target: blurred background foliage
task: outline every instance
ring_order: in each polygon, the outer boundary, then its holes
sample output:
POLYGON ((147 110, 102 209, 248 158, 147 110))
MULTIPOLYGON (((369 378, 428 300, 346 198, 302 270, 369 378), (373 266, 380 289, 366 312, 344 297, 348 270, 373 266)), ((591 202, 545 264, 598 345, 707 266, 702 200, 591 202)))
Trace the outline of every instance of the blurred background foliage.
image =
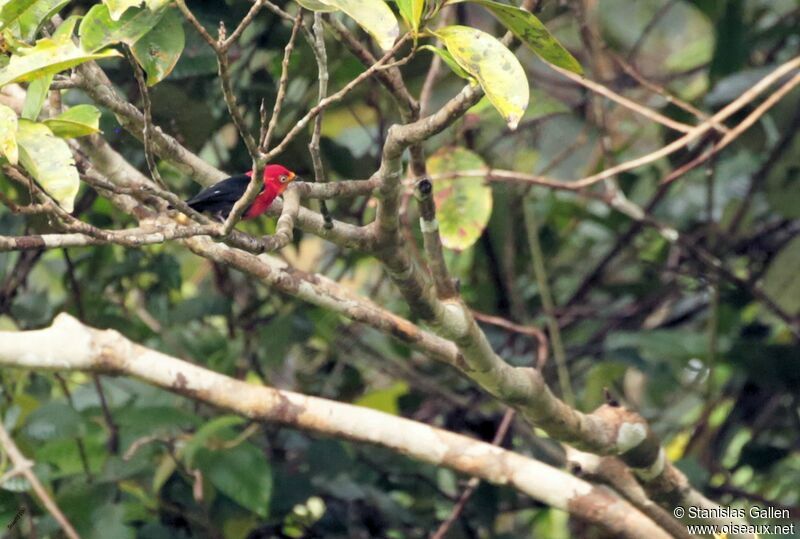
MULTIPOLYGON (((524 205, 534 208, 579 407, 588 411, 602 402, 604 388, 648 417, 675 462, 699 489, 724 504, 798 507, 800 495, 800 349, 788 328, 745 289, 731 284, 650 229, 641 229, 597 200, 573 193, 492 181, 493 212, 475 245, 447 256, 466 300, 476 310, 544 328, 539 288, 534 278, 523 216, 524 205), (598 276, 592 271, 609 252, 615 253, 598 276)), ((90 538, 425 537, 449 513, 465 478, 381 450, 246 421, 129 379, 103 377, 99 381, 85 375, 1 371, 2 419, 81 535, 90 538)), ((242 379, 369 406, 491 441, 504 409, 451 370, 422 357, 388 337, 254 283, 242 275, 169 244, 137 250, 113 246, 0 254, 0 329, 46 327, 56 313, 66 311, 97 327, 117 329, 136 342, 242 379)), ((611 59, 618 54, 650 81, 707 112, 717 111, 777 65, 800 52, 800 6, 793 0, 600 0, 591 3, 588 38, 580 2, 544 0, 535 12, 582 63, 588 77, 683 122, 695 119, 640 84, 611 59)), ((748 283, 758 282, 794 318, 800 313, 800 92, 795 90, 713 162, 713 180, 703 166, 675 182, 651 213, 718 256, 748 283)), ((523 47, 515 48, 531 83, 531 104, 515 133, 484 101, 426 146, 429 155, 450 160, 455 148, 468 149, 488 166, 574 179, 659 148, 676 135, 565 80, 523 47)), ((233 174, 247 169, 250 161, 222 101, 212 50, 186 25, 186 49, 172 74, 152 90, 155 122, 209 162, 233 174)), ((376 167, 385 130, 400 118, 387 93, 371 80, 324 114, 322 149, 331 179, 368 177, 376 167)), ((451 537, 584 537, 564 514, 539 505, 507 488, 481 485, 451 537)), ((232 52, 235 89, 251 125, 257 126, 260 101, 273 102, 289 28, 265 9, 232 52)), ((398 313, 408 312, 374 260, 297 232, 295 244, 281 253, 295 266, 340 280, 398 313)), ((21 507, 27 512, 10 537, 55 537, 57 527, 19 476, 0 488, 0 523, 10 522, 21 507)), ((279 129, 285 133, 316 98, 316 66, 311 49, 301 39, 291 60, 288 95, 279 129)), ((618 178, 627 197, 644 207, 657 194, 659 181, 693 152, 694 147, 618 178)), ((538 343, 529 337, 486 324, 494 348, 511 364, 531 364, 538 343)), ((502 444, 552 463, 564 464, 559 447, 518 423, 502 444)), ((188 2, 206 27, 235 26, 249 8, 249 1, 188 2)), ((84 186, 76 204, 83 219, 99 226, 120 228, 132 223, 84 186)), ((105 110, 100 124, 106 138, 134 164, 146 171, 142 148, 105 110)), ((329 34, 331 87, 341 88, 364 68, 329 34)), ((460 4, 451 8, 453 20, 502 36, 501 27, 481 9, 460 4)), ((135 102, 139 93, 128 63, 111 59, 101 63, 120 91, 135 102)), ((359 223, 372 219, 371 201, 338 200, 330 204, 336 219, 359 223)), ((0 230, 9 235, 47 229, 47 223, 0 210, 0 230)), ((423 51, 402 68, 411 91, 418 95, 432 56, 423 51)), ((299 138, 280 159, 303 176, 313 176, 304 138, 299 138)), ((448 70, 436 84, 430 110, 435 110, 464 85, 448 70)), ((188 196, 199 187, 161 163, 162 174, 173 189, 188 196)), ((267 233, 274 223, 267 219, 241 226, 267 233)), ((64 94, 68 105, 89 102, 79 91, 64 94)), ((73 0, 68 9, 84 13, 94 2, 73 0)), ((1 190, 15 194, 15 185, 0 178, 1 190)), ((544 371, 556 388, 552 360, 544 371)), ((406 222, 418 222, 412 201, 406 222)))

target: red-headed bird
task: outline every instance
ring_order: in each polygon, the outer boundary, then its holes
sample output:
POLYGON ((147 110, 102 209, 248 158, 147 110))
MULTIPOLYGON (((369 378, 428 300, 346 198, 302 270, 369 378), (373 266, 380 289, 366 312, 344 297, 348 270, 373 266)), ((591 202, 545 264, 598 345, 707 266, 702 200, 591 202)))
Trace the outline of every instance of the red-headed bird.
MULTIPOLYGON (((235 203, 244 195, 253 173, 251 170, 245 174, 230 177, 215 184, 201 191, 197 195, 186 201, 187 205, 199 212, 206 212, 211 213, 223 220, 227 218, 235 203)), ((288 186, 296 177, 295 173, 280 165, 270 164, 265 167, 263 174, 263 186, 261 191, 253 202, 243 213, 243 219, 249 219, 254 218, 266 212, 276 197, 283 193, 288 186)))

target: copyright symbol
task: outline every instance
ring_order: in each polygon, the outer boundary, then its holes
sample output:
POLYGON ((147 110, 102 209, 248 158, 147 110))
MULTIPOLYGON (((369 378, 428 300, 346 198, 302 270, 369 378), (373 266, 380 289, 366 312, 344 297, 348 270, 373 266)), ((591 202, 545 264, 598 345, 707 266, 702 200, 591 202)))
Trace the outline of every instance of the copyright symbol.
POLYGON ((685 515, 685 511, 683 507, 679 506, 678 506, 674 508, 673 513, 673 514, 676 518, 681 519, 685 515))

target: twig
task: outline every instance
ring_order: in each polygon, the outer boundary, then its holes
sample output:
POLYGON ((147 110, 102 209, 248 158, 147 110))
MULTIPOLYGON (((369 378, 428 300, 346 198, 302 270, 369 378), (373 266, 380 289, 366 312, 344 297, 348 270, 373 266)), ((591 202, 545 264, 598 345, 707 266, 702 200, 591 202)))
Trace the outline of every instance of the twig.
POLYGON ((574 407, 575 401, 565 354, 555 309, 555 304, 550 289, 547 272, 544 263, 544 257, 539 240, 539 227, 533 207, 533 200, 527 200, 523 205, 523 211, 527 235, 533 263, 534 272, 547 322, 561 390, 564 401, 569 405, 574 407))
POLYGON ((534 337, 537 342, 536 367, 540 372, 544 367, 548 358, 549 341, 546 334, 542 330, 535 326, 530 325, 526 326, 520 325, 498 316, 490 315, 476 311, 473 308, 472 313, 477 320, 497 326, 518 333, 534 337))
MULTIPOLYGON (((329 78, 326 49, 324 39, 324 32, 321 13, 315 11, 314 16, 313 31, 315 40, 313 49, 318 66, 318 104, 327 96, 329 78)), ((316 183, 326 183, 326 177, 320 151, 320 143, 323 112, 319 113, 315 119, 311 140, 308 146, 313 165, 316 183)), ((333 222, 325 200, 320 200, 320 210, 325 220, 325 228, 333 228, 333 222)))
MULTIPOLYGON (((441 523, 439 527, 430 537, 430 539, 444 539, 449 530, 458 519, 463 512, 469 500, 480 485, 481 481, 478 477, 472 477, 468 482, 467 487, 460 496, 447 519, 441 523)), ((501 444, 507 433, 512 423, 515 416, 515 412, 511 407, 505 411, 491 444, 497 446, 501 444)))
POLYGON ((70 539, 81 539, 69 521, 52 499, 32 470, 32 462, 27 459, 20 451, 0 421, 0 444, 16 469, 27 479, 37 496, 48 511, 58 523, 66 535, 70 539))
POLYGON ((430 179, 424 178, 417 182, 415 191, 420 209, 420 228, 422 232, 424 248, 432 274, 438 297, 443 300, 449 299, 457 296, 458 292, 452 279, 449 274, 443 253, 443 249, 432 191, 433 187, 430 179))

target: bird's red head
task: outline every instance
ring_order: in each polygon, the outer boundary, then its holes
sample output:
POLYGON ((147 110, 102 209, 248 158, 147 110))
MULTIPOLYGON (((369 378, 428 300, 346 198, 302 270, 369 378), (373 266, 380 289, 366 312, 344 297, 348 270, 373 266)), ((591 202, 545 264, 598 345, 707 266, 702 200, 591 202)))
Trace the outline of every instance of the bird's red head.
MULTIPOLYGON (((252 218, 262 214, 267 210, 275 198, 283 193, 290 183, 296 179, 295 173, 280 165, 274 164, 270 164, 265 167, 263 174, 264 188, 245 215, 245 218, 252 218)), ((252 178, 252 170, 246 174, 252 178)))
MULTIPOLYGON (((277 195, 282 193, 295 178, 296 180, 296 174, 281 165, 275 164, 269 164, 264 168, 263 175, 263 179, 265 187, 270 187, 277 195)), ((247 175, 252 177, 252 171, 248 171, 247 175)))

